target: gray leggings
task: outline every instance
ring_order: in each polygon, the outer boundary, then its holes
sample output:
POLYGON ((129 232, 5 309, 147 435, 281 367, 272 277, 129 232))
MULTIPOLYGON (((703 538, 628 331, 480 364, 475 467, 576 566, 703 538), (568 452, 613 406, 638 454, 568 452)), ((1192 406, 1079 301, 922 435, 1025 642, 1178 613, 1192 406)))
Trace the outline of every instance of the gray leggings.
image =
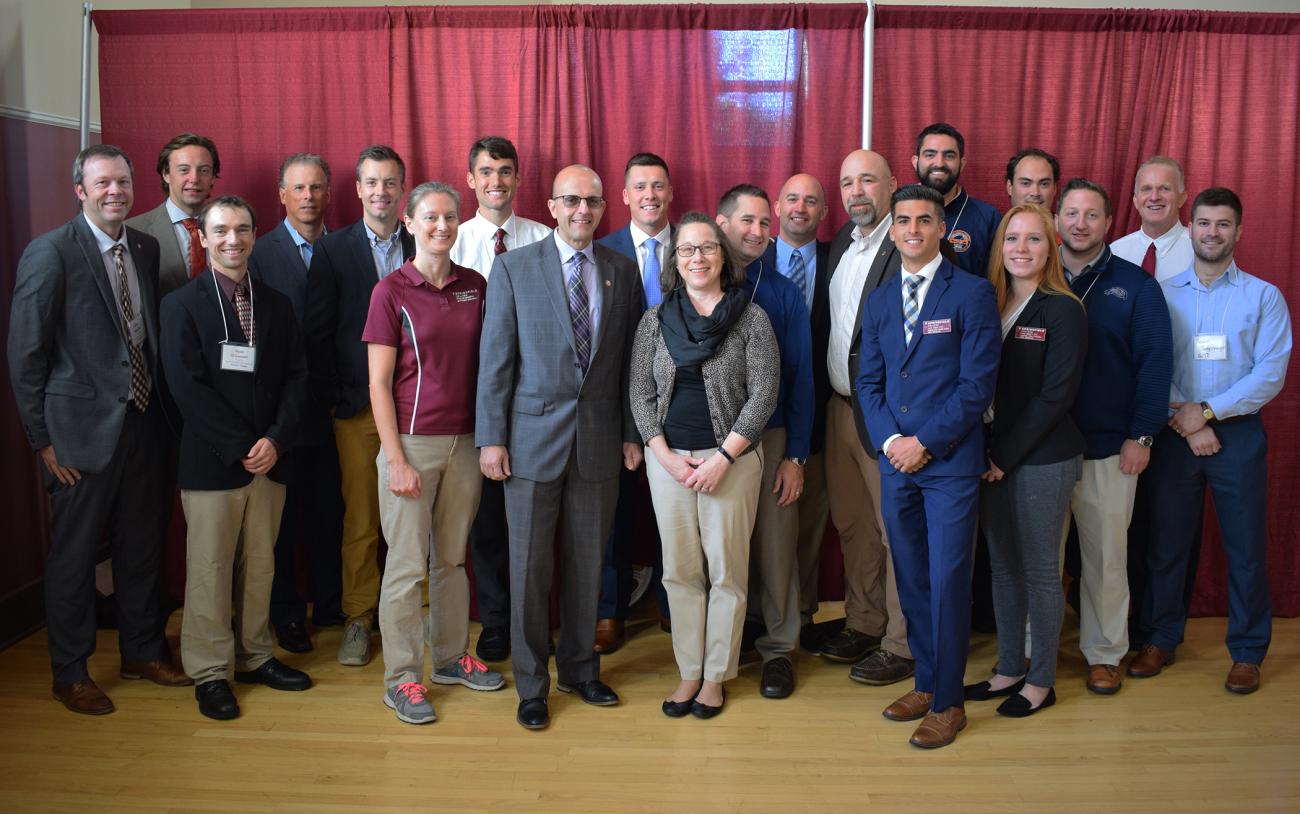
POLYGON ((1054 686, 1059 638, 1064 614, 1064 599, 1061 584, 1059 558, 1061 535, 1072 491, 1081 474, 1081 456, 1053 464, 1017 467, 998 482, 983 484, 981 495, 981 521, 987 540, 991 564, 994 609, 999 633, 997 674, 1019 676, 1024 670, 1026 617, 1032 632, 1031 666, 1026 682, 1041 687, 1054 686))

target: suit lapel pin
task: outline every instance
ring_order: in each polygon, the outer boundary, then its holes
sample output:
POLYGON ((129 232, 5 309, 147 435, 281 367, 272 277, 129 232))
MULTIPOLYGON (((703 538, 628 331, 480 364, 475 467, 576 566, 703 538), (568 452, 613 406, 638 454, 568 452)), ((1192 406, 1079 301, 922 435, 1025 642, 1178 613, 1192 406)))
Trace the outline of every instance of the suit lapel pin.
POLYGON ((607 279, 604 282, 605 287, 612 287, 612 281, 611 281, 607 279))

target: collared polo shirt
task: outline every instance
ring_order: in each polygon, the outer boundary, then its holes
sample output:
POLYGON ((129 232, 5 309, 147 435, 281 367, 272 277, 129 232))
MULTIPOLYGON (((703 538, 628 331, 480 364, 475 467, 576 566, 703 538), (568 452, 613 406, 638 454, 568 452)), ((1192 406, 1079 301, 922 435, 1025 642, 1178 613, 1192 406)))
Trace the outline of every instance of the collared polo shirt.
POLYGON ((473 432, 480 338, 482 330, 486 281, 478 272, 453 264, 451 276, 440 290, 425 280, 411 261, 375 285, 362 340, 398 349, 393 376, 393 396, 400 433, 416 435, 459 435, 473 432))

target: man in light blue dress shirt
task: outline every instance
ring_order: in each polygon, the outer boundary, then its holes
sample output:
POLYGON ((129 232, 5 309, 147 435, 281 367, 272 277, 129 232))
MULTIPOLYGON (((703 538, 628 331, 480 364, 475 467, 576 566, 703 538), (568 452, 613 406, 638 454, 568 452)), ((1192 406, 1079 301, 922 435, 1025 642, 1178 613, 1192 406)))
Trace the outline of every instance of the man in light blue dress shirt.
POLYGON ((1154 447, 1151 465, 1153 534, 1148 553, 1149 592, 1142 619, 1150 632, 1149 642, 1129 669, 1129 675, 1150 678, 1172 663, 1186 623, 1183 583, 1196 530, 1201 525, 1205 486, 1212 492, 1228 567, 1229 621, 1226 641, 1233 663, 1224 687, 1242 695, 1258 690, 1261 665, 1271 638, 1271 609, 1267 576, 1266 437, 1259 410, 1281 391, 1292 345, 1291 325, 1286 304, 1277 287, 1241 270, 1234 262, 1234 248, 1242 233, 1242 205, 1237 195, 1226 188, 1209 188, 1198 195, 1192 206, 1191 238, 1195 258, 1192 267, 1162 283, 1172 322, 1174 361, 1169 424, 1154 447))

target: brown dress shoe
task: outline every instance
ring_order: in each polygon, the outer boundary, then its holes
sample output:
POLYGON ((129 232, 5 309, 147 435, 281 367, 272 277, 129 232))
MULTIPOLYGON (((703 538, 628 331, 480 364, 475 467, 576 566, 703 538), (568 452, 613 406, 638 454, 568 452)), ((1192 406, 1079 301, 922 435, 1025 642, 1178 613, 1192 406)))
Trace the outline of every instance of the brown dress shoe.
POLYGON ((71 684, 53 687, 54 698, 64 704, 66 708, 73 712, 90 715, 105 715, 115 711, 115 707, 109 698, 100 689, 92 679, 86 679, 71 684))
POLYGON ((1149 644, 1144 646, 1140 653, 1130 664, 1126 673, 1131 677, 1144 678, 1154 677, 1160 674, 1164 667, 1171 665, 1175 662, 1175 655, 1173 651, 1166 651, 1154 645, 1149 644))
POLYGON ((1224 686, 1228 691, 1238 694, 1250 694, 1259 689, 1260 681, 1260 665, 1246 662, 1235 662, 1230 669, 1224 686))
POLYGON ((888 719, 896 721, 911 721, 925 717, 930 710, 933 694, 912 690, 907 693, 892 703, 881 714, 888 719))
POLYGON ((155 660, 147 662, 122 663, 120 671, 121 678, 130 680, 147 679, 162 686, 173 687, 193 685, 194 681, 172 662, 165 660, 155 660))
POLYGON ((966 727, 967 719, 963 708, 959 706, 952 706, 939 713, 933 712, 928 713, 923 721, 911 737, 910 743, 915 746, 928 749, 946 746, 954 741, 958 732, 966 727))
POLYGON ((624 622, 616 619, 602 619, 597 622, 593 652, 600 654, 610 654, 618 650, 624 642, 624 622))
POLYGON ((1088 690, 1094 693, 1108 695, 1117 693, 1122 688, 1122 679, 1118 665, 1100 664, 1090 665, 1086 685, 1088 690))

